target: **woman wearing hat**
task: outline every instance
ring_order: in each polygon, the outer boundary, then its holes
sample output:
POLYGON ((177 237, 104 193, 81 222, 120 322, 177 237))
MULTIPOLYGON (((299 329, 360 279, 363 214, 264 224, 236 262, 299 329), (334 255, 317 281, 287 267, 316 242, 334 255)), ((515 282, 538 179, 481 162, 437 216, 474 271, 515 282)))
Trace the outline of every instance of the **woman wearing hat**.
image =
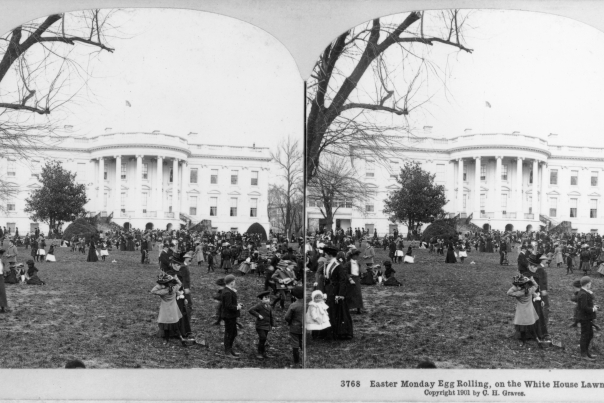
POLYGON ((351 285, 346 271, 337 259, 338 249, 326 245, 323 249, 328 261, 324 269, 325 279, 325 292, 327 296, 326 302, 329 308, 328 311, 330 318, 331 328, 325 330, 324 337, 328 339, 335 338, 353 338, 353 323, 350 314, 346 298, 347 288, 351 285))
POLYGON ((554 253, 553 260, 557 267, 559 268, 564 262, 563 254, 562 252, 562 248, 558 243, 554 243, 554 253))
POLYGON ((5 250, 0 248, 0 313, 5 313, 8 306, 6 292, 4 282, 4 266, 2 260, 2 258, 5 252, 5 250))
POLYGON ((454 250, 455 250, 455 245, 452 237, 449 237, 449 241, 447 243, 447 252, 446 256, 445 263, 457 263, 454 250))
POLYGON ((360 264, 357 259, 360 254, 360 250, 354 248, 349 255, 350 260, 344 265, 344 268, 349 277, 350 283, 347 287, 346 296, 346 301, 347 299, 349 309, 356 309, 357 313, 359 314, 363 313, 363 303, 362 292, 360 282, 361 269, 360 264))
POLYGON ((584 271, 585 275, 587 275, 587 273, 591 271, 591 254, 589 250, 589 246, 587 244, 583 244, 581 247, 582 249, 580 255, 580 270, 584 271))
POLYGON ((540 318, 533 304, 533 298, 538 288, 537 284, 533 278, 528 278, 519 273, 513 279, 511 288, 507 291, 507 295, 516 298, 516 305, 514 323, 516 331, 519 332, 523 347, 527 338, 538 338, 536 325, 540 318))
POLYGON ((176 300, 180 295, 177 289, 180 284, 180 280, 176 277, 163 273, 158 276, 157 284, 150 292, 155 295, 158 295, 161 299, 160 307, 157 321, 159 329, 159 336, 164 339, 164 344, 168 344, 171 335, 175 334, 180 338, 182 345, 186 347, 185 341, 181 329, 180 323, 182 316, 181 310, 178 307, 176 300))
POLYGON ((94 237, 95 236, 91 237, 89 245, 89 249, 87 258, 87 262, 96 262, 98 261, 98 257, 96 253, 96 249, 94 237))
POLYGON ((171 269, 167 274, 174 276, 179 280, 179 285, 177 289, 180 294, 176 299, 177 305, 182 314, 182 318, 180 322, 181 327, 180 330, 183 335, 188 336, 191 334, 190 317, 192 309, 192 302, 190 292, 191 285, 190 284, 190 272, 188 267, 184 263, 184 262, 173 256, 171 260, 171 269))

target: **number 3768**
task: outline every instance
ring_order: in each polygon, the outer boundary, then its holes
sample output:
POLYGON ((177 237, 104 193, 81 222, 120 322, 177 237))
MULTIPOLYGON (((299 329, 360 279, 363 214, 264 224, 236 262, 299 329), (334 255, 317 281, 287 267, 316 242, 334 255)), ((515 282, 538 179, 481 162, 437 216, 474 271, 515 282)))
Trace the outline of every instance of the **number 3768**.
POLYGON ((342 380, 341 383, 341 387, 360 387, 360 381, 346 381, 342 380))

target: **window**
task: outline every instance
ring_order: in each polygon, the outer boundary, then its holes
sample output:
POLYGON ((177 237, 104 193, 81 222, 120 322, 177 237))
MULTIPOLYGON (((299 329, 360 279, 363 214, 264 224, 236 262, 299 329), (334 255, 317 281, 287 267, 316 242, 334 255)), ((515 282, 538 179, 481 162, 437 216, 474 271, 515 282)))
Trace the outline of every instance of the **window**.
POLYGON ((531 214, 533 213, 532 208, 532 196, 527 196, 528 208, 528 213, 531 214))
POLYGON ((78 180, 78 181, 82 182, 86 180, 86 164, 84 163, 77 163, 76 177, 78 180))
POLYGON ((352 208, 352 200, 350 199, 346 199, 345 202, 345 208, 352 208))
POLYGON ((258 199, 256 198, 254 198, 250 200, 250 217, 257 217, 257 203, 258 199))
POLYGON ((231 170, 231 185, 237 185, 238 183, 238 171, 236 170, 231 170))
POLYGON ((509 180, 508 179, 508 166, 506 165, 502 165, 501 168, 501 179, 505 181, 509 180))
POLYGON ((16 203, 13 201, 11 201, 7 203, 7 211, 16 211, 16 203))
POLYGON ((230 209, 230 216, 232 217, 237 216, 237 198, 231 198, 230 209))
POLYGON ((571 198, 570 201, 570 217, 572 218, 576 218, 577 216, 577 205, 578 199, 576 198, 571 198))
POLYGON ((576 170, 572 171, 571 172, 570 184, 575 186, 578 185, 578 171, 576 170))
POLYGON ((467 164, 464 164, 463 167, 463 181, 467 181, 467 164))
POLYGON ((371 178, 375 177, 375 168, 374 161, 372 160, 367 160, 365 163, 366 177, 370 177, 371 178))
POLYGON ((148 192, 142 192, 141 202, 143 207, 146 207, 148 202, 148 192))
POLYGON ((16 176, 16 161, 14 160, 9 159, 8 161, 7 168, 7 176, 16 176))
POLYGON ((480 194, 480 205, 481 213, 485 213, 486 203, 486 194, 480 194))
POLYGON ((231 227, 230 230, 230 232, 238 232, 238 227, 231 227))
POLYGON ((121 179, 124 180, 127 178, 126 171, 126 164, 121 164, 121 179))
POLYGON ((169 178, 169 183, 173 183, 174 179, 173 174, 173 169, 170 169, 169 178))
POLYGON ((190 171, 190 183, 193 184, 197 184, 198 182, 198 169, 196 168, 192 168, 190 171))
POLYGON ((597 218, 597 199, 591 199, 590 202, 590 218, 597 218))
POLYGON ((258 171, 252 171, 251 174, 251 185, 253 186, 257 186, 258 184, 258 171))
POLYGON ((508 194, 506 193, 502 193, 501 196, 501 207, 503 211, 507 210, 507 202, 508 194))
POLYGON ((557 198, 553 197, 551 197, 549 201, 549 216, 552 217, 556 217, 557 215, 557 198))
POLYGON ((39 174, 41 170, 40 163, 41 162, 37 160, 33 160, 35 161, 32 161, 32 165, 31 176, 34 177, 39 178, 39 174))
POLYGON ((550 185, 557 185, 558 183, 558 171, 557 169, 553 169, 551 170, 550 171, 550 185))
POLYGON ((121 194, 120 204, 122 212, 125 212, 125 206, 126 194, 127 193, 123 192, 121 194))
POLYGON ((144 180, 148 180, 148 165, 147 163, 143 163, 142 166, 142 179, 144 180))
POLYGON ((210 216, 216 216, 217 214, 217 197, 211 197, 210 200, 210 216))
POLYGON ((533 170, 531 170, 529 174, 529 184, 533 184, 533 170))
MULTIPOLYGON (((466 209, 467 207, 467 196, 468 196, 465 192, 463 195, 463 208, 466 209)), ((464 174, 465 176, 465 173, 464 174)))
POLYGON ((374 212, 374 205, 373 203, 371 204, 366 204, 366 212, 374 212))
POLYGON ((189 214, 192 216, 196 216, 197 214, 197 196, 190 196, 189 201, 189 214))
POLYGON ((104 168, 103 179, 103 180, 107 180, 107 168, 104 168))
POLYGON ((591 186, 598 186, 598 172, 596 171, 592 171, 591 174, 591 186))
POLYGON ((444 182, 445 180, 445 164, 437 164, 436 167, 436 176, 435 180, 438 182, 444 182))
POLYGON ((485 164, 481 164, 480 171, 480 180, 482 181, 486 181, 486 176, 487 166, 485 164))
POLYGON ((107 207, 108 194, 105 191, 104 196, 104 203, 103 203, 105 210, 107 207))
POLYGON ((212 169, 211 172, 211 184, 217 184, 218 182, 218 169, 212 169))

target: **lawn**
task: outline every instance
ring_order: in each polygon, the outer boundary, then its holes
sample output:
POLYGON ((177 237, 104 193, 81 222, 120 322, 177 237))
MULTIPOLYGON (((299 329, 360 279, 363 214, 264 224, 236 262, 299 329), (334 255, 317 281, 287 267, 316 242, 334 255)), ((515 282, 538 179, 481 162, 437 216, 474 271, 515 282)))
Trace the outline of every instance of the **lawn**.
MULTIPOLYGON (((518 350, 519 342, 510 337, 514 334, 513 321, 516 300, 505 294, 511 286, 511 279, 517 272, 517 252, 509 254, 510 266, 499 266, 499 254, 471 252, 463 264, 444 264, 445 257, 423 250, 415 250, 416 264, 395 264, 396 277, 403 283, 403 287, 362 286, 364 303, 368 312, 362 315, 352 314, 355 334, 351 341, 307 341, 307 368, 414 368, 420 361, 431 360, 440 368, 604 368, 604 349, 597 348, 601 345, 601 334, 596 331, 591 349, 600 356, 592 363, 580 360, 579 347, 580 329, 570 328, 575 304, 569 301, 573 293, 572 282, 583 275, 577 271, 572 275, 566 275, 566 268, 547 267, 551 308, 549 330, 555 340, 562 342, 564 349, 554 348, 539 350, 535 342, 529 342, 528 347, 518 350)), ((604 280, 596 273, 591 275, 596 300, 604 299, 604 280)), ((380 249, 376 261, 388 260, 387 253, 380 249)))
MULTIPOLYGON (((159 272, 157 264, 140 265, 140 252, 127 252, 111 251, 107 262, 87 263, 86 256, 65 248, 56 248, 57 263, 37 263, 40 278, 47 283, 43 286, 6 285, 10 313, 0 315, 0 336, 2 348, 0 368, 62 368, 69 359, 80 359, 90 368, 282 368, 291 365, 291 350, 288 340, 288 328, 283 318, 285 311, 275 309, 276 331, 269 333, 269 353, 273 358, 261 361, 255 358, 257 337, 254 324, 255 318, 246 312, 257 302, 256 295, 264 289, 264 279, 253 275, 237 278, 238 299, 245 304, 240 321, 243 326, 235 343, 235 350, 242 352, 239 361, 222 357, 223 326, 212 326, 216 303, 211 297, 217 288, 214 282, 225 274, 221 270, 208 274, 206 265, 190 267, 194 308, 191 322, 194 334, 209 341, 209 350, 198 346, 183 348, 175 339, 166 347, 157 336, 157 318, 160 302, 160 298, 149 293, 159 272)), ((19 261, 24 262, 31 251, 19 248, 19 261)), ((156 262, 158 252, 153 250, 151 262, 156 262)))

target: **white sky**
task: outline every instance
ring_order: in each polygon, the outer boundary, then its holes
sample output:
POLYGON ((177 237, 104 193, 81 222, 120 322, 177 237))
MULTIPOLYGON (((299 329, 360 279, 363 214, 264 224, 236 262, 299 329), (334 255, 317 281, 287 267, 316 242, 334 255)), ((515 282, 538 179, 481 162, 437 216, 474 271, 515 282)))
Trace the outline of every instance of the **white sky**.
MULTIPOLYGON (((604 116, 601 112, 604 104, 604 32, 573 20, 546 14, 518 11, 476 10, 469 16, 465 39, 466 46, 474 50, 473 54, 453 52, 446 46, 437 44, 430 50, 432 61, 442 68, 448 63, 451 73, 447 81, 448 95, 434 81, 429 91, 435 95, 423 109, 410 115, 410 121, 420 135, 422 126, 433 126, 433 134, 448 137, 460 136, 467 127, 476 132, 519 132, 546 138, 549 133, 559 134, 558 143, 570 144, 575 143, 604 145, 604 116), (493 108, 484 106, 487 100, 493 108)), ((401 124, 403 121, 389 115, 379 118, 384 123, 401 124)))
POLYGON ((116 49, 114 53, 102 52, 97 60, 93 61, 94 77, 88 83, 88 88, 80 92, 76 102, 66 106, 62 113, 54 114, 66 125, 73 125, 77 134, 92 135, 102 133, 109 127, 116 131, 159 131, 174 134, 199 133, 204 143, 272 147, 281 137, 291 135, 302 138, 303 123, 302 104, 303 84, 295 63, 286 48, 272 36, 253 26, 235 19, 214 14, 188 10, 151 9, 124 10, 113 22, 120 27, 119 39, 110 39, 109 44, 116 49))

